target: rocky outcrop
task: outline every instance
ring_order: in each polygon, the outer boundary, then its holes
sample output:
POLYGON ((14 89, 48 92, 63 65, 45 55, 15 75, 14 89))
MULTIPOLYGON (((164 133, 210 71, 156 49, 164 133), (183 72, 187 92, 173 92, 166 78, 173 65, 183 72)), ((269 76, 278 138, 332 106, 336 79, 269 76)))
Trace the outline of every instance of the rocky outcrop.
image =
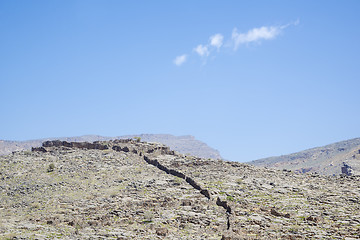
POLYGON ((231 215, 231 208, 227 203, 227 201, 223 201, 219 199, 221 198, 218 197, 216 203, 217 205, 223 207, 229 215, 230 213, 231 215))
POLYGON ((92 143, 84 142, 71 142, 56 140, 52 141, 47 141, 42 144, 42 145, 43 148, 58 147, 78 148, 79 149, 93 149, 104 150, 108 149, 108 146, 106 145, 100 144, 96 142, 92 143))
MULTIPOLYGON (((199 183, 198 183, 192 178, 184 174, 177 170, 169 168, 162 164, 156 159, 150 159, 148 156, 144 155, 143 158, 145 162, 156 167, 160 170, 166 173, 185 180, 190 186, 199 191, 201 195, 205 196, 209 200, 211 199, 211 195, 208 189, 202 188, 199 183)), ((173 151, 171 151, 168 147, 162 146, 161 147, 147 148, 145 152, 151 154, 166 155, 173 155, 177 154, 173 151)), ((227 216, 226 215, 227 223, 227 229, 231 227, 229 215, 231 214, 231 208, 226 201, 222 201, 218 198, 215 205, 222 207, 226 210, 227 216)), ((113 150, 118 151, 129 152, 128 146, 122 147, 115 145, 112 148, 113 150)), ((144 149, 141 150, 139 155, 142 156, 144 149)), ((114 143, 118 143, 115 140, 114 143)), ((129 142, 124 142, 127 143, 129 142)))
POLYGON ((353 174, 353 172, 352 167, 345 162, 343 162, 343 166, 341 167, 341 171, 343 175, 348 176, 352 176, 353 174))
POLYGON ((143 158, 147 163, 152 165, 163 171, 168 174, 184 179, 185 181, 195 189, 200 191, 200 194, 204 195, 206 198, 211 199, 211 197, 209 191, 206 189, 201 188, 201 186, 197 183, 190 177, 185 176, 184 174, 174 169, 170 169, 163 165, 158 162, 158 160, 151 160, 149 157, 145 156, 143 158))
POLYGON ((141 134, 139 135, 133 135, 123 136, 120 138, 130 138, 139 137, 142 141, 149 142, 155 142, 163 144, 169 147, 173 150, 182 154, 191 155, 203 158, 222 159, 222 158, 218 150, 215 149, 208 146, 207 144, 195 139, 195 137, 190 135, 180 136, 175 136, 168 134, 141 134))
POLYGON ((286 213, 287 214, 281 213, 277 210, 274 208, 272 208, 270 212, 272 215, 279 217, 283 217, 290 218, 290 214, 286 213))
POLYGON ((126 146, 122 148, 120 146, 116 146, 116 145, 112 147, 113 150, 118 151, 129 152, 130 151, 128 147, 126 147, 126 146))
POLYGON ((32 147, 31 151, 36 152, 36 151, 39 152, 47 152, 47 150, 43 147, 32 147))
POLYGON ((227 214, 227 230, 229 230, 231 226, 230 220, 230 216, 232 211, 230 206, 229 206, 227 201, 223 201, 218 197, 216 201, 216 204, 221 207, 225 209, 227 214))
POLYGON ((124 143, 128 142, 129 139, 133 140, 135 138, 138 143, 142 139, 143 141, 150 142, 155 142, 163 144, 180 153, 205 158, 221 159, 220 152, 210 147, 204 143, 196 139, 192 136, 175 136, 168 134, 143 134, 139 135, 134 135, 111 137, 107 137, 96 135, 89 135, 72 137, 52 138, 34 140, 24 141, 6 141, 0 140, 0 155, 9 154, 15 151, 31 150, 32 147, 41 147, 43 142, 57 140, 71 142, 84 142, 105 141, 116 140, 119 142, 124 143))
MULTIPOLYGON (((195 189, 200 191, 200 195, 201 194, 210 200, 212 198, 208 189, 203 189, 195 180, 176 170, 167 168, 167 167, 159 163, 158 160, 152 160, 148 158, 150 157, 144 156, 144 159, 147 163, 152 165, 163 171, 168 174, 170 174, 174 176, 179 177, 183 179, 190 185, 195 189)), ((231 226, 230 220, 230 216, 232 212, 230 206, 229 206, 227 201, 223 201, 218 197, 216 201, 216 205, 225 209, 227 216, 226 214, 227 223, 226 221, 227 229, 228 230, 229 230, 231 226)))

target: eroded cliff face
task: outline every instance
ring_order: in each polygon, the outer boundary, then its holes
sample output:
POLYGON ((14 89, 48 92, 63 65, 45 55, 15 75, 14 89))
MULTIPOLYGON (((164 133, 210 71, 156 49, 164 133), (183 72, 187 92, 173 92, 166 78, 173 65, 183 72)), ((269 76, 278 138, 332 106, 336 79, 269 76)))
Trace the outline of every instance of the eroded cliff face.
POLYGON ((120 239, 277 239, 335 238, 356 237, 360 235, 360 192, 358 187, 360 182, 359 177, 327 177, 311 174, 296 174, 292 172, 258 168, 244 164, 186 156, 173 151, 161 144, 141 142, 129 139, 102 142, 86 143, 75 143, 63 141, 49 141, 29 152, 20 152, 0 157, 0 237, 9 237, 47 239, 45 238, 92 239, 97 238, 120 239))

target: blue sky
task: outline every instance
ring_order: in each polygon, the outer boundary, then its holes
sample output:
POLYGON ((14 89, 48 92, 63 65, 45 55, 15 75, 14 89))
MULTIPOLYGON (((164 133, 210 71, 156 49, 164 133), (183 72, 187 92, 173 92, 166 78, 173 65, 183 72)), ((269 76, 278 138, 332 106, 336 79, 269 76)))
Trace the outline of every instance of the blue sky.
POLYGON ((246 161, 270 156, 290 153, 360 136, 360 82, 360 14, 360 1, 136 1, 24 1, 0 1, 0 140, 24 140, 41 138, 97 134, 107 136, 148 133, 167 133, 177 135, 192 135, 219 150, 224 158, 236 161, 246 161))

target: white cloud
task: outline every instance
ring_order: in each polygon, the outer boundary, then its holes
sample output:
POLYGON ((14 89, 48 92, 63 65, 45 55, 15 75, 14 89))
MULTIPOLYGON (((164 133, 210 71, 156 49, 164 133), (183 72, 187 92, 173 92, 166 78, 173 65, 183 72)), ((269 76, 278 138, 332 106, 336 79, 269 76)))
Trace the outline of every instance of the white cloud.
POLYGON ((174 64, 178 66, 180 66, 184 63, 185 63, 187 59, 187 55, 185 54, 178 56, 174 59, 174 64))
MULTIPOLYGON (((295 26, 299 24, 300 20, 295 21, 287 23, 289 24, 274 26, 264 26, 257 28, 251 29, 245 33, 239 33, 235 27, 232 32, 231 40, 224 41, 224 36, 220 33, 215 34, 209 37, 208 43, 204 45, 200 44, 192 50, 202 57, 203 64, 205 65, 209 55, 214 53, 215 47, 219 53, 220 48, 233 48, 235 52, 240 45, 255 42, 259 42, 263 40, 270 40, 276 38, 282 32, 287 28, 291 26, 295 26)), ((177 56, 174 60, 174 65, 180 66, 187 61, 188 54, 183 54, 185 55, 177 56)), ((214 55, 212 59, 216 58, 214 55)))
POLYGON ((232 33, 232 39, 234 43, 234 50, 237 50, 238 46, 242 44, 259 41, 263 39, 265 40, 269 40, 274 38, 278 35, 279 35, 284 26, 274 26, 266 27, 265 26, 258 28, 254 28, 250 30, 246 33, 238 33, 237 29, 235 28, 232 33))
POLYGON ((196 52, 201 56, 207 56, 209 55, 209 51, 207 46, 204 46, 200 44, 201 45, 199 45, 193 50, 196 52))
POLYGON ((219 49, 222 46, 224 37, 222 37, 224 36, 220 34, 216 34, 210 37, 210 45, 211 45, 219 49))

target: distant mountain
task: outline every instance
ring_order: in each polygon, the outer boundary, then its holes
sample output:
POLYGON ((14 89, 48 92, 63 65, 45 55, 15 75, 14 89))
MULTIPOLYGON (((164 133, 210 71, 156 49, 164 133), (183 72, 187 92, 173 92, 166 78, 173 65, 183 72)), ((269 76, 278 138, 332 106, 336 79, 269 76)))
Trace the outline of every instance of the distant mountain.
POLYGON ((41 146, 43 142, 51 140, 58 140, 72 142, 84 142, 105 141, 117 139, 124 139, 129 138, 140 137, 142 141, 151 142, 156 142, 164 144, 168 146, 172 149, 180 153, 204 158, 222 159, 222 158, 218 150, 216 150, 210 147, 205 143, 195 139, 196 138, 190 135, 182 136, 176 136, 168 134, 142 134, 138 135, 132 135, 112 137, 108 137, 96 135, 88 135, 73 137, 51 138, 33 140, 23 141, 14 141, 0 140, 0 155, 5 155, 13 152, 14 151, 30 150, 33 147, 37 147, 41 146))
POLYGON ((354 139, 348 140, 335 143, 321 147, 318 147, 287 155, 265 158, 249 162, 251 164, 256 166, 269 167, 280 169, 287 169, 302 173, 309 172, 315 172, 326 175, 339 174, 341 173, 341 168, 344 162, 351 167, 356 174, 360 174, 360 138, 356 138, 354 139))

